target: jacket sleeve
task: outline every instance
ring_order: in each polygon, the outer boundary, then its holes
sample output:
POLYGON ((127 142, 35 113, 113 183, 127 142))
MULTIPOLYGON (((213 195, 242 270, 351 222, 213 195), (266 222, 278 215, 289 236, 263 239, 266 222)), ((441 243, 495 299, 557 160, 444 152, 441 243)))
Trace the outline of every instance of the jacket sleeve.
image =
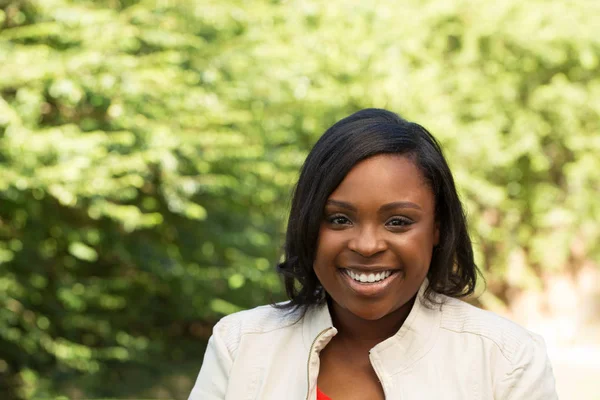
POLYGON ((233 363, 233 359, 230 351, 226 343, 227 339, 231 336, 230 330, 224 320, 222 320, 214 326, 212 337, 210 337, 198 377, 190 395, 188 400, 224 400, 226 395, 228 384, 230 371, 233 363))
POLYGON ((551 365, 548 357, 543 339, 539 335, 531 334, 531 339, 522 344, 517 349, 508 370, 500 380, 495 390, 495 400, 557 400, 558 398, 555 387, 555 381, 551 365))

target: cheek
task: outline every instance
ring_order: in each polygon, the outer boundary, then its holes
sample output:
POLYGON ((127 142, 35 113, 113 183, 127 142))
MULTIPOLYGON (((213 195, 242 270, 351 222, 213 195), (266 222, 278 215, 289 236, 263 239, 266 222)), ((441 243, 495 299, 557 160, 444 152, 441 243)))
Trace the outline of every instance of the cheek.
POLYGON ((319 237, 315 256, 314 265, 315 270, 320 269, 324 269, 332 266, 335 262, 336 257, 340 253, 344 246, 344 241, 342 236, 337 232, 326 229, 321 229, 319 233, 319 237))
POLYGON ((405 236, 394 244, 396 254, 401 258, 402 263, 411 268, 413 274, 427 273, 432 258, 434 242, 434 238, 431 231, 425 232, 415 232, 409 236, 405 236))

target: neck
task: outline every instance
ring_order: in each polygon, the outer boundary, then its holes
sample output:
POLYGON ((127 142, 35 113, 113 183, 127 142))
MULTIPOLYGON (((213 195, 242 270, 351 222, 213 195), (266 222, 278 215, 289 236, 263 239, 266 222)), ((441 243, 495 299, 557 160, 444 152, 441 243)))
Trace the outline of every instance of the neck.
POLYGON ((331 311, 333 323, 338 331, 337 339, 352 343, 356 345, 365 345, 368 347, 372 347, 394 335, 399 331, 414 305, 414 298, 403 306, 382 318, 375 320, 365 320, 340 307, 337 303, 331 301, 329 305, 331 311))

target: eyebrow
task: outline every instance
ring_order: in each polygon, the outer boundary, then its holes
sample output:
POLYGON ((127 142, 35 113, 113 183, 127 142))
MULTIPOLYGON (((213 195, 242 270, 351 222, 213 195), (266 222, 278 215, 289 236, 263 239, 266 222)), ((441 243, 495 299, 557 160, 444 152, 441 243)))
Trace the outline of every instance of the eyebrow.
MULTIPOLYGON (((380 207, 379 211, 382 212, 388 211, 393 209, 402 208, 410 208, 419 210, 423 210, 420 206, 412 202, 404 201, 400 201, 396 202, 388 203, 380 207)), ((342 201, 334 200, 327 200, 326 205, 335 206, 355 212, 357 211, 356 207, 350 203, 342 201)))

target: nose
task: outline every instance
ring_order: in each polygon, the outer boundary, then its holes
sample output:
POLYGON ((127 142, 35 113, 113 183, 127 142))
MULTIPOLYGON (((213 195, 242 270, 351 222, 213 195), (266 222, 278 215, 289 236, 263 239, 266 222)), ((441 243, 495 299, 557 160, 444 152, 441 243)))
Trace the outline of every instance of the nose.
POLYGON ((376 228, 365 227, 357 231, 357 233, 348 243, 348 248, 353 251, 365 257, 370 257, 387 249, 387 244, 382 238, 378 236, 376 228))

